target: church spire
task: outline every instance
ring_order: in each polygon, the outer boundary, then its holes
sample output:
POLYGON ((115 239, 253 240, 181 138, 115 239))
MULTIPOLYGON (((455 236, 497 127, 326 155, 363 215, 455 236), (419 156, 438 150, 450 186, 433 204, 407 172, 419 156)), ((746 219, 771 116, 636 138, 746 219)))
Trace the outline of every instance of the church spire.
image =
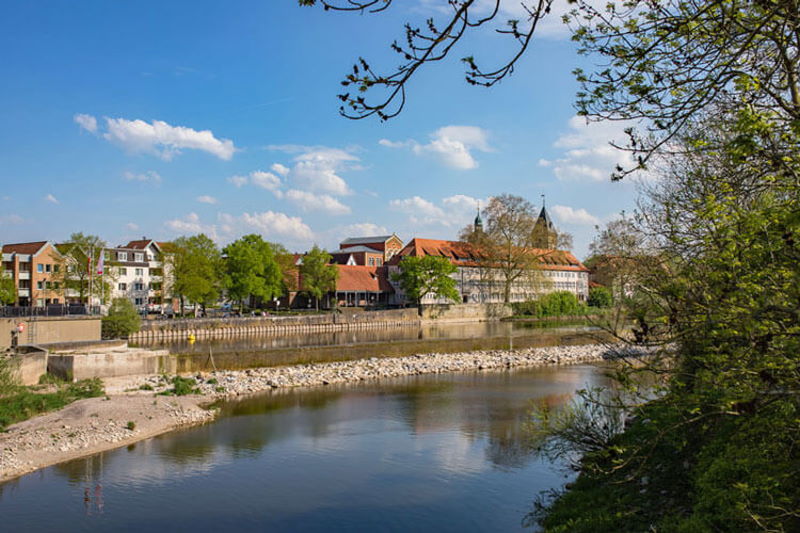
POLYGON ((483 226, 482 219, 480 215, 480 204, 478 201, 477 211, 476 216, 474 220, 474 231, 481 231, 483 230, 483 226))

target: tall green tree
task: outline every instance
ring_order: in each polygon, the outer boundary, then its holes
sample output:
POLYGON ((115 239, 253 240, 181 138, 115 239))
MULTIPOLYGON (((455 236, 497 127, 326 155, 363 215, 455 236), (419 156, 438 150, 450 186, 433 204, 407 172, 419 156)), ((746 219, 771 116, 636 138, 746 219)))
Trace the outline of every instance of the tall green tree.
POLYGON ((312 249, 303 256, 300 268, 300 272, 302 283, 302 289, 309 297, 313 297, 315 301, 316 309, 319 310, 319 303, 321 298, 330 292, 336 290, 336 283, 338 276, 338 270, 336 265, 331 264, 332 256, 324 250, 315 245, 312 249))
POLYGON ((111 300, 112 289, 116 274, 113 266, 114 262, 107 251, 108 246, 106 242, 98 236, 79 232, 71 234, 67 242, 58 245, 57 249, 62 255, 62 260, 59 265, 59 272, 53 275, 53 280, 59 282, 63 288, 67 297, 71 294, 77 294, 79 301, 89 303, 89 295, 106 302, 111 300), (97 273, 100 259, 103 254, 103 275, 97 273))
POLYGON ((16 290, 16 286, 13 278, 5 276, 1 270, 0 273, 0 305, 8 305, 13 304, 16 300, 17 293, 16 290))
POLYGON ((284 290, 283 281, 283 273, 277 257, 281 249, 276 250, 276 246, 263 240, 259 235, 251 234, 242 237, 224 248, 226 273, 225 284, 230 298, 239 302, 241 311, 246 299, 253 297, 268 300, 281 296, 284 290))
POLYGON ((171 269, 173 280, 171 287, 173 294, 180 299, 182 314, 186 299, 195 304, 195 315, 198 314, 198 305, 202 306, 204 310, 207 305, 212 304, 219 299, 223 285, 224 266, 221 254, 215 242, 203 233, 189 237, 181 237, 175 240, 170 247, 171 260, 171 269))
POLYGON ((422 257, 408 256, 403 258, 399 264, 399 272, 393 275, 393 280, 399 283, 408 300, 412 301, 421 308, 422 299, 429 294, 450 300, 456 303, 460 303, 460 296, 456 287, 456 280, 450 276, 457 272, 457 267, 444 257, 426 255, 422 257))

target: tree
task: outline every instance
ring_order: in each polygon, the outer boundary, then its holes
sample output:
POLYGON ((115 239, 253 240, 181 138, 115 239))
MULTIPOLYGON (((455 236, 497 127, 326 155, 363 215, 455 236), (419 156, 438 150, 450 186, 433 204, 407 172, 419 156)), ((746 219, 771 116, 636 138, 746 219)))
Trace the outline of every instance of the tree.
POLYGON ((52 277, 62 284, 66 296, 67 292, 77 293, 79 302, 89 303, 89 295, 100 299, 104 302, 111 299, 113 283, 116 278, 112 260, 106 261, 108 244, 98 236, 79 232, 71 234, 68 242, 58 245, 58 250, 62 255, 62 261, 58 266, 60 271, 52 277), (103 273, 98 275, 98 270, 101 256, 103 256, 103 273))
POLYGON ((315 300, 316 309, 319 310, 319 301, 323 296, 336 289, 336 283, 338 276, 338 270, 336 265, 330 264, 332 256, 318 246, 314 245, 312 249, 303 256, 300 268, 300 272, 302 283, 302 289, 309 297, 313 297, 315 300))
POLYGON ((197 304, 202 305, 204 309, 208 305, 214 303, 219 299, 222 287, 223 265, 221 254, 215 243, 207 236, 203 234, 190 237, 181 237, 175 240, 170 248, 171 252, 171 269, 174 280, 171 288, 174 294, 180 298, 182 315, 186 298, 195 304, 195 317, 198 313, 197 304))
POLYGON ((10 305, 16 302, 17 296, 15 283, 13 278, 7 276, 0 270, 0 304, 5 305, 10 305))
POLYGON ((240 311, 246 299, 252 297, 268 300, 280 296, 283 292, 283 273, 277 260, 275 246, 263 240, 259 235, 251 234, 242 237, 224 248, 222 252, 226 255, 225 264, 226 273, 225 282, 230 298, 240 302, 240 311))
POLYGON ((125 338, 131 334, 139 331, 141 323, 140 317, 133 303, 128 298, 114 298, 110 307, 107 316, 102 317, 102 336, 107 339, 118 338, 125 338))
POLYGON ((587 304, 592 307, 601 308, 607 308, 612 306, 613 302, 613 297, 611 291, 605 287, 594 287, 589 289, 589 294, 587 304))
POLYGON ((423 298, 430 294, 450 300, 456 303, 460 303, 460 296, 456 287, 456 280, 450 276, 457 272, 457 267, 444 257, 426 255, 421 257, 411 256, 404 257, 399 264, 400 271, 393 275, 393 281, 398 282, 407 298, 421 308, 423 298))
POLYGON ((547 283, 539 268, 541 257, 550 252, 534 248, 536 236, 535 230, 537 217, 534 208, 528 201, 521 197, 508 194, 502 194, 491 199, 483 212, 485 230, 475 231, 469 227, 462 231, 461 239, 473 245, 480 255, 481 277, 490 281, 498 278, 503 287, 503 298, 505 303, 510 303, 512 287, 516 284, 526 286, 531 293, 541 288, 547 283))

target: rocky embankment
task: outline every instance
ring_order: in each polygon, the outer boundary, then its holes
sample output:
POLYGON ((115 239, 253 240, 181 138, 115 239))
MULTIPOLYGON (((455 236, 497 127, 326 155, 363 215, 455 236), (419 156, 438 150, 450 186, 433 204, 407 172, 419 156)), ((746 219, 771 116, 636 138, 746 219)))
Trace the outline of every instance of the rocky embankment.
POLYGON ((170 379, 159 375, 112 379, 105 382, 108 396, 78 401, 57 412, 47 414, 12 426, 6 433, 0 434, 0 482, 43 467, 125 445, 181 427, 207 422, 214 418, 215 412, 202 408, 215 400, 285 387, 308 387, 423 374, 508 369, 517 367, 583 363, 619 357, 623 353, 620 346, 580 345, 516 350, 498 350, 445 354, 432 353, 396 358, 376 358, 350 361, 205 373, 192 376, 197 383, 198 394, 177 397, 157 395, 171 388, 170 379))

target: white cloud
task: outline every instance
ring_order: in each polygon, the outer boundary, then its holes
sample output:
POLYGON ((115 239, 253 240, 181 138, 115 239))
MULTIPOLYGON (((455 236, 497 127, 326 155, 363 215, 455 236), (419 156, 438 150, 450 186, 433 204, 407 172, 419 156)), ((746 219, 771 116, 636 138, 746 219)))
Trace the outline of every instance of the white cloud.
POLYGON ((462 228, 473 221, 478 205, 486 206, 487 201, 460 194, 442 199, 439 205, 418 196, 404 199, 397 199, 390 201, 389 205, 394 210, 402 212, 408 217, 409 222, 418 227, 424 227, 449 228, 453 229, 462 228))
POLYGON ((140 228, 139 227, 136 223, 130 222, 125 225, 125 228, 130 231, 136 231, 140 228))
POLYGON ((0 225, 19 225, 23 223, 24 219, 20 216, 16 214, 8 214, 0 216, 0 225))
POLYGON ((227 181, 231 183, 236 187, 239 188, 247 184, 249 180, 248 177, 244 176, 232 176, 228 178, 227 177, 227 181))
POLYGON ((127 181, 134 181, 154 183, 156 184, 161 182, 162 178, 157 172, 153 171, 147 171, 143 173, 136 173, 127 171, 123 173, 123 179, 127 181))
POLYGON ((217 199, 215 197, 208 195, 201 195, 196 198, 197 201, 201 203, 211 204, 212 205, 217 203, 217 199))
POLYGON ((287 178, 287 180, 299 188, 313 192, 326 193, 338 196, 348 195, 352 193, 346 181, 338 174, 343 171, 360 169, 356 164, 360 159, 346 150, 317 146, 313 147, 297 145, 270 145, 267 149, 297 154, 293 159, 294 165, 290 168, 277 163, 271 167, 273 171, 287 178))
POLYGON ((367 222, 368 223, 357 223, 337 228, 337 231, 343 235, 343 238, 350 237, 360 237, 386 235, 391 233, 389 231, 386 227, 367 222))
POLYGON ((328 195, 318 195, 305 191, 292 189, 286 192, 285 198, 289 201, 304 211, 319 211, 334 215, 343 215, 348 214, 352 211, 348 206, 343 204, 338 200, 328 195))
POLYGON ((271 170, 277 174, 281 176, 287 176, 290 170, 289 168, 279 163, 275 163, 271 166, 271 170))
POLYGON ((431 154, 443 164, 454 169, 467 170, 477 168, 478 163, 471 152, 475 151, 490 152, 491 148, 488 143, 488 133, 481 128, 473 126, 451 126, 441 127, 432 134, 430 142, 424 145, 414 140, 399 142, 382 139, 378 143, 384 147, 397 148, 409 147, 416 155, 431 154))
POLYGON ((205 233, 213 239, 216 239, 217 235, 216 226, 212 225, 206 225, 201 222, 199 215, 193 212, 191 212, 182 219, 176 219, 168 220, 165 224, 169 229, 177 233, 186 234, 194 234, 205 233))
POLYGON ((44 200, 51 203, 55 204, 59 204, 60 203, 58 199, 52 194, 48 193, 48 194, 44 196, 44 200))
POLYGON ((92 133, 96 133, 97 129, 97 121, 95 117, 91 115, 85 114, 75 114, 73 117, 74 122, 78 124, 81 128, 92 133))
POLYGON ((558 179, 564 181, 590 181, 601 182, 609 179, 616 166, 631 167, 635 163, 630 153, 616 149, 610 145, 612 141, 622 145, 626 139, 625 129, 632 125, 627 122, 591 122, 587 124, 585 118, 577 116, 571 118, 568 125, 571 132, 561 135, 552 146, 563 149, 562 156, 555 160, 540 159, 538 163, 541 167, 551 168, 558 179))
POLYGON ((268 190, 274 191, 279 189, 281 185, 281 180, 275 175, 271 173, 262 171, 255 171, 250 173, 250 183, 258 187, 268 190))
POLYGON ((314 235, 309 226, 304 223, 300 217, 291 217, 283 213, 270 211, 258 213, 244 213, 241 218, 242 223, 246 226, 268 236, 279 236, 301 241, 311 241, 314 235))
POLYGON ((563 223, 569 224, 594 226, 600 223, 600 219, 589 213, 586 209, 580 208, 576 209, 568 206, 558 205, 553 205, 550 209, 558 220, 563 223))
POLYGON ((235 146, 231 140, 216 138, 210 130, 197 131, 191 128, 180 126, 173 126, 163 121, 154 120, 151 124, 141 120, 129 120, 122 118, 106 118, 107 131, 102 137, 133 153, 152 153, 165 160, 169 160, 176 155, 181 153, 181 149, 192 149, 204 151, 224 160, 230 160, 236 150, 235 146))

